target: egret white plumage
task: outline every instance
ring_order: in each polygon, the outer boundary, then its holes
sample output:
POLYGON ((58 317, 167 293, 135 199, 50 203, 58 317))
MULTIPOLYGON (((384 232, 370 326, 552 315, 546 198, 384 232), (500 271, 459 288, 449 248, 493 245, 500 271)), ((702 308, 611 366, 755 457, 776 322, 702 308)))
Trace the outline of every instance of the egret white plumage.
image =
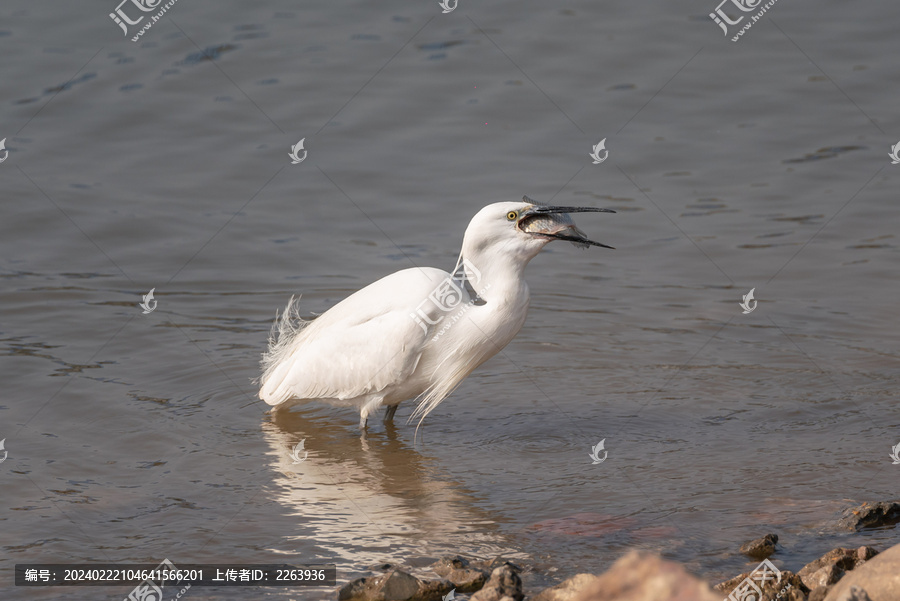
POLYGON ((268 351, 263 355, 259 397, 271 405, 282 408, 312 399, 359 408, 361 429, 365 429, 369 415, 386 405, 385 421, 391 421, 399 403, 412 398, 420 400, 412 416, 422 420, 475 369, 512 341, 525 322, 530 296, 523 274, 525 266, 551 240, 565 240, 585 248, 590 246, 613 247, 593 241, 574 225, 570 212, 615 212, 605 208, 542 206, 524 196, 523 202, 499 202, 486 206, 473 217, 465 232, 461 252, 453 273, 430 267, 415 267, 395 272, 357 291, 310 322, 299 318, 298 301, 292 298, 273 326, 268 351))

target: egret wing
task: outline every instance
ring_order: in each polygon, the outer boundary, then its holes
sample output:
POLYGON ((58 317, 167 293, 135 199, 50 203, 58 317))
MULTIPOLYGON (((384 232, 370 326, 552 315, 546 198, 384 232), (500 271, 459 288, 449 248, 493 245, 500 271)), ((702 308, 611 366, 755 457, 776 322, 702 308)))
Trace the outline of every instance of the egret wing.
POLYGON ((299 331, 294 339, 264 375, 259 397, 274 406, 291 399, 332 399, 345 400, 383 391, 389 387, 403 382, 412 374, 431 335, 412 315, 415 310, 415 301, 426 296, 435 283, 448 274, 437 270, 425 268, 401 271, 380 280, 349 297, 299 331))

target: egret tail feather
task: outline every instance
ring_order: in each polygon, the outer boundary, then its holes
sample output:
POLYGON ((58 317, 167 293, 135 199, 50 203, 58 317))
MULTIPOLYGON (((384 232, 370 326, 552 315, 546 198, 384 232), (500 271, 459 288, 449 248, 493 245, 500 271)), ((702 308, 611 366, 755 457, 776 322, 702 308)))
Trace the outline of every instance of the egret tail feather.
POLYGON ((262 374, 259 380, 261 388, 265 388, 266 382, 282 361, 290 355, 298 339, 300 332, 312 322, 300 318, 299 309, 300 296, 292 296, 281 314, 277 313, 270 332, 267 351, 263 353, 260 363, 262 370, 262 374))

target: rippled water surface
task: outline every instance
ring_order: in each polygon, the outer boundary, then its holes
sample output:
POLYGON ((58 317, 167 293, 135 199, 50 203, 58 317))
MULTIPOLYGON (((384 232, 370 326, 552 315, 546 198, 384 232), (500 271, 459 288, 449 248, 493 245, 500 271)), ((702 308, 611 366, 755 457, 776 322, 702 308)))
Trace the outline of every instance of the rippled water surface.
MULTIPOLYGON (((108 16, 117 4, 6 2, 0 9, 0 134, 9 156, 0 165, 1 436, 9 456, 0 465, 0 590, 4 599, 122 599, 129 588, 27 589, 12 587, 13 564, 34 562, 335 563, 342 583, 382 561, 419 566, 448 553, 519 558, 549 584, 578 572, 601 572, 629 548, 657 550, 711 580, 730 578, 751 567, 735 550, 745 541, 771 531, 781 536, 777 565, 793 570, 835 546, 896 544, 896 529, 848 535, 832 527, 838 512, 856 502, 896 499, 900 474, 887 455, 900 440, 898 300, 898 167, 886 155, 900 137, 896 40, 900 6, 780 1, 735 44, 708 18, 716 2, 460 3, 446 15, 437 3, 179 1, 135 43, 108 16), (258 363, 274 313, 297 293, 310 317, 378 278, 411 266, 453 267, 468 219, 484 204, 527 196, 542 202, 610 207, 617 214, 575 215, 580 228, 616 251, 552 243, 526 270, 533 298, 527 325, 507 348, 468 378, 415 432, 405 403, 391 428, 377 420, 361 440, 355 411, 314 404, 274 416, 255 398, 258 363), (596 166, 587 154, 604 137, 610 157, 596 166), (159 307, 147 315, 136 305, 152 287, 159 307), (302 137, 308 157, 294 166, 287 153, 302 137), (609 456, 596 466, 587 455, 601 439, 609 456), (737 304, 752 288, 759 305, 748 315, 737 304), (310 456, 297 465, 290 451, 302 439, 310 456)), ((330 599, 328 589, 232 589, 189 591, 195 599, 330 599)))

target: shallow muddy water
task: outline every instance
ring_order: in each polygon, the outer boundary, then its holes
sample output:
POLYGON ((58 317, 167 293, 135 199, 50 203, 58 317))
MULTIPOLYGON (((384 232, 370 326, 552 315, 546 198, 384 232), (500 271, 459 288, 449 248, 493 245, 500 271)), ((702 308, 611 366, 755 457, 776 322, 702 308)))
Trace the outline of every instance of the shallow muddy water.
MULTIPOLYGON (((179 1, 134 43, 108 17, 116 2, 83 4, 10 1, 0 7, 0 134, 10 155, 0 165, 1 434, 8 457, 0 466, 0 590, 4 599, 122 599, 127 588, 27 589, 12 586, 13 564, 34 562, 335 563, 342 583, 380 562, 424 563, 445 554, 504 555, 538 567, 550 583, 578 572, 601 572, 629 548, 658 550, 711 580, 731 578, 752 566, 736 552, 742 542, 775 531, 782 538, 776 565, 793 570, 835 546, 900 543, 896 529, 848 535, 831 526, 841 509, 864 500, 895 500, 900 476, 888 453, 900 441, 898 300, 898 166, 886 155, 900 137, 896 40, 900 6, 850 6, 835 1, 778 3, 734 44, 708 17, 716 2, 466 3, 443 15, 437 3, 179 1), (574 216, 581 230, 617 250, 551 244, 525 270, 533 298, 527 325, 511 344, 467 379, 415 432, 406 402, 389 429, 378 418, 362 440, 355 411, 314 404, 274 416, 255 398, 258 363, 275 312, 297 293, 310 317, 378 278, 413 265, 452 269, 468 219, 485 204, 526 195, 540 202, 610 207, 618 213, 574 216), (595 166, 587 154, 604 137, 609 157, 595 166), (297 165, 286 155, 302 137, 308 157, 297 165), (145 315, 137 305, 152 287, 158 307, 145 315), (594 465, 588 454, 603 439, 608 458, 594 465), (745 315, 738 303, 753 288, 757 307, 745 315), (290 452, 303 439, 309 459, 295 464, 290 452)), ((185 599, 331 599, 328 589, 190 590, 185 599)))

